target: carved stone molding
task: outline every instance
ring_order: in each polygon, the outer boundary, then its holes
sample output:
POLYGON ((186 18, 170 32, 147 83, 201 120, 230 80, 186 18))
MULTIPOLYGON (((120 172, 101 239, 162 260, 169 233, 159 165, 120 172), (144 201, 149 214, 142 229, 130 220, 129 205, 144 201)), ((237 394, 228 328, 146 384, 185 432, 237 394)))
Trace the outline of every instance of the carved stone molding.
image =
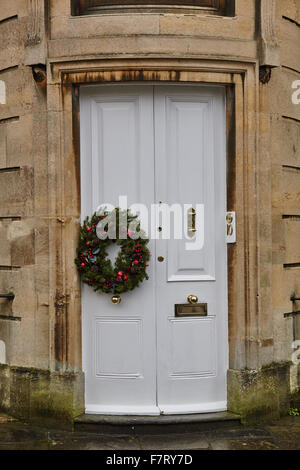
POLYGON ((260 0, 260 34, 261 38, 260 45, 260 66, 268 66, 275 67, 280 65, 279 48, 279 44, 277 39, 276 26, 276 4, 277 0, 260 0))
POLYGON ((43 10, 43 6, 41 0, 30 0, 28 5, 29 13, 27 40, 26 45, 30 46, 39 44, 41 41, 41 37, 43 32, 41 26, 43 10))
POLYGON ((28 10, 27 33, 26 45, 25 52, 25 64, 28 65, 41 64, 45 64, 46 48, 45 33, 45 24, 46 20, 47 12, 45 8, 46 3, 45 0, 28 0, 28 10))

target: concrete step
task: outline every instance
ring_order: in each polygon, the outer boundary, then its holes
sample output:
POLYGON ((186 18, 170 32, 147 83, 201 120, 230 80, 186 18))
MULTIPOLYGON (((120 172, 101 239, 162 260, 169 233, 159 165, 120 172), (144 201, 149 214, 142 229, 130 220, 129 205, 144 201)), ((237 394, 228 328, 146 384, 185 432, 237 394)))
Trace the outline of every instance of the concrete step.
POLYGON ((74 421, 74 427, 76 432, 91 432, 99 434, 136 435, 174 433, 182 433, 201 432, 209 430, 220 429, 228 427, 237 427, 241 426, 240 416, 229 412, 218 412, 216 413, 177 415, 143 416, 122 416, 91 414, 85 414, 77 417, 74 421))

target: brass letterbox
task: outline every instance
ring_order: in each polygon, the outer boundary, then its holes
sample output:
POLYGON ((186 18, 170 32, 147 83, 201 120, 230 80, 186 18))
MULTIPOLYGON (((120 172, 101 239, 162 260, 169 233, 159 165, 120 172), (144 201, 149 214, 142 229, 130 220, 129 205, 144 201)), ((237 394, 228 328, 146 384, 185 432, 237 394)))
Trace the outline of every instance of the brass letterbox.
POLYGON ((189 303, 187 304, 175 304, 175 317, 185 317, 196 316, 200 316, 202 317, 207 316, 207 303, 195 303, 193 304, 189 303))

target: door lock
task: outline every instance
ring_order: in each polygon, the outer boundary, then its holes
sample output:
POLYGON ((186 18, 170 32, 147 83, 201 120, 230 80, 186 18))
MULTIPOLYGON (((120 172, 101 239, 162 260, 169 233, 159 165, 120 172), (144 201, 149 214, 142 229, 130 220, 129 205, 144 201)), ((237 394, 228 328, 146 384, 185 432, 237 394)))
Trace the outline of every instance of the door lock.
POLYGON ((226 240, 228 244, 232 244, 236 243, 236 213, 234 212, 227 212, 226 215, 226 240))

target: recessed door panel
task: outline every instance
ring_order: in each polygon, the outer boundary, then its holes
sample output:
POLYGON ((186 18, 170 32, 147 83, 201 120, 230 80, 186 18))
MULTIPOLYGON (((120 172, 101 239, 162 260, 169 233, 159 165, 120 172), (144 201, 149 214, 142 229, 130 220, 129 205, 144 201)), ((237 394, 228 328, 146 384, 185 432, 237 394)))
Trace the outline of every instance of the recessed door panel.
MULTIPOLYGON (((168 281, 206 280, 215 278, 214 221, 212 215, 214 211, 214 160, 211 156, 213 152, 213 96, 189 93, 188 95, 179 91, 173 94, 162 96, 156 94, 156 109, 160 119, 164 113, 165 119, 162 124, 166 136, 159 132, 159 137, 165 141, 165 147, 161 146, 158 151, 161 155, 165 148, 164 161, 161 165, 162 170, 166 176, 165 197, 169 204, 180 203, 183 212, 190 210, 184 206, 190 204, 195 211, 195 226, 199 224, 198 231, 203 231, 205 243, 205 249, 190 251, 186 249, 186 239, 179 240, 171 239, 168 244, 168 281), (197 209, 197 205, 203 205, 203 208, 197 209)), ((192 243, 192 239, 188 241, 192 243)))
POLYGON ((142 322, 140 318, 117 318, 113 316, 111 317, 96 317, 94 333, 95 361, 95 377, 123 379, 133 378, 142 378, 143 374, 142 351, 142 322))
POLYGON ((185 379, 199 377, 215 376, 216 372, 216 363, 215 324, 215 317, 203 319, 191 318, 185 319, 169 319, 171 328, 170 369, 170 378, 185 379), (204 351, 211 351, 211 354, 203 354, 204 351))

